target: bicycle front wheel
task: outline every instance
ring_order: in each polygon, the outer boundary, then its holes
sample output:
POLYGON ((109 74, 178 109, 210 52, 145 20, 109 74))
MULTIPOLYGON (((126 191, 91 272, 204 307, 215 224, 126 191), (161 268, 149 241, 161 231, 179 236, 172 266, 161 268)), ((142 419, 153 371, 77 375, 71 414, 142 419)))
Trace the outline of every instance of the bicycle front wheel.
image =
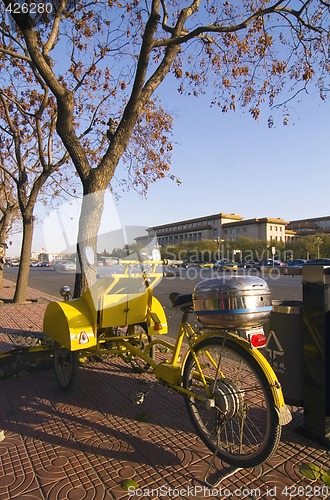
POLYGON ((229 465, 246 468, 253 467, 267 460, 274 452, 280 439, 281 431, 270 388, 264 372, 252 356, 242 347, 231 340, 224 341, 221 337, 213 337, 203 341, 194 348, 195 358, 190 353, 185 364, 183 379, 183 386, 194 393, 194 397, 188 395, 184 397, 189 415, 198 434, 208 448, 229 465))

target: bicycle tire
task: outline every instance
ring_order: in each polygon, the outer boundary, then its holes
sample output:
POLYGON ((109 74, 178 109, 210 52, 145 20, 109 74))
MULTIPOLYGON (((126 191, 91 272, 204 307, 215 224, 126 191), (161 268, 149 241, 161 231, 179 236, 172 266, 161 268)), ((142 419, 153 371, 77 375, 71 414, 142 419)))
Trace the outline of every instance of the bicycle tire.
POLYGON ((59 385, 63 391, 67 392, 72 388, 76 381, 78 369, 78 356, 76 352, 70 351, 56 342, 54 342, 53 352, 54 358, 54 369, 56 378, 59 385))
POLYGON ((254 467, 265 461, 274 453, 280 440, 281 430, 271 391, 264 372, 255 359, 241 346, 229 339, 224 342, 221 337, 211 337, 201 342, 195 346, 194 350, 208 384, 211 389, 213 384, 215 406, 211 407, 207 404, 208 398, 205 388, 197 374, 193 357, 190 352, 185 363, 183 378, 183 386, 187 389, 192 389, 206 398, 201 401, 185 394, 185 403, 192 422, 197 433, 207 447, 214 453, 217 448, 216 456, 231 466, 246 468, 254 467), (214 384, 216 368, 220 356, 221 378, 214 384), (215 365, 211 363, 211 356, 215 365))

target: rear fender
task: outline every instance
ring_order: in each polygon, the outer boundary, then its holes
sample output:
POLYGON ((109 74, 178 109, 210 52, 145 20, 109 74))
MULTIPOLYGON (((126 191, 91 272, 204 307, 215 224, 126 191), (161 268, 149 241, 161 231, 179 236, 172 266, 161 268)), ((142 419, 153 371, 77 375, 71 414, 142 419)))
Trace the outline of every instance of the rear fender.
POLYGON ((152 298, 150 311, 147 313, 148 329, 148 334, 151 335, 165 334, 168 333, 168 327, 166 315, 163 307, 157 298, 153 296, 152 298))
POLYGON ((81 349, 94 347, 97 343, 96 311, 89 296, 85 293, 81 298, 62 302, 53 302, 49 303, 45 311, 43 326, 43 331, 46 335, 71 351, 75 351, 81 349))

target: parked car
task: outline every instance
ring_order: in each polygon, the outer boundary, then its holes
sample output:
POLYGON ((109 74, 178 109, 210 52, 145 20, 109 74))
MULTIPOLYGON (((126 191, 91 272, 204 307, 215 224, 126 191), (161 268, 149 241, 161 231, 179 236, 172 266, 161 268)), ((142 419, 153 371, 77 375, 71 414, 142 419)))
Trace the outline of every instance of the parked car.
POLYGON ((224 264, 228 263, 229 262, 228 259, 220 259, 222 260, 217 260, 214 264, 214 266, 213 266, 215 270, 222 270, 224 264))
POLYGON ((263 267, 287 267, 288 264, 279 260, 274 259, 274 262, 273 259, 268 259, 262 261, 257 264, 256 265, 256 269, 260 270, 263 267))
POLYGON ((213 263, 207 262, 201 262, 197 265, 199 265, 199 267, 213 267, 213 263))
POLYGON ((236 271, 238 270, 238 266, 236 262, 231 261, 225 264, 224 263, 223 270, 226 271, 236 271))
POLYGON ((253 261, 241 261, 243 262, 239 262, 238 265, 239 268, 250 269, 255 269, 257 264, 253 261))
POLYGON ((288 262, 287 264, 291 267, 302 266, 306 263, 306 260, 302 259, 293 259, 293 260, 288 262))
POLYGON ((238 266, 236 262, 232 261, 226 261, 222 260, 224 261, 218 261, 214 264, 214 268, 215 270, 224 271, 236 271, 238 270, 238 266))
POLYGON ((121 263, 121 259, 116 257, 101 257, 100 261, 102 261, 102 264, 98 263, 98 265, 109 266, 119 265, 121 263))
POLYGON ((6 260, 7 266, 12 267, 18 267, 19 265, 19 261, 15 259, 8 259, 6 260))
POLYGON ((330 266, 330 259, 328 258, 318 258, 316 259, 312 259, 305 262, 305 265, 317 265, 326 266, 330 266))
POLYGON ((76 271, 76 264, 73 262, 69 260, 58 260, 53 263, 53 269, 56 271, 76 271))
POLYGON ((189 268, 189 267, 197 265, 197 262, 192 262, 188 260, 183 260, 179 265, 179 267, 185 268, 189 268))

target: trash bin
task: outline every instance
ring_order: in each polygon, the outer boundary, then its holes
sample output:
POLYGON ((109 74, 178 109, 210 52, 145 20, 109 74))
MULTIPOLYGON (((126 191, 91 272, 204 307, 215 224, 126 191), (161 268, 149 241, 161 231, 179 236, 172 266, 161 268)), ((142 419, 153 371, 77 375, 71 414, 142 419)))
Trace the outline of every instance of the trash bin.
POLYGON ((264 326, 267 342, 264 352, 266 358, 274 370, 281 384, 285 400, 287 403, 298 406, 303 406, 303 384, 304 380, 303 373, 304 360, 303 343, 304 332, 303 325, 303 301, 284 301, 274 300, 272 303, 272 311, 268 322, 264 326))

